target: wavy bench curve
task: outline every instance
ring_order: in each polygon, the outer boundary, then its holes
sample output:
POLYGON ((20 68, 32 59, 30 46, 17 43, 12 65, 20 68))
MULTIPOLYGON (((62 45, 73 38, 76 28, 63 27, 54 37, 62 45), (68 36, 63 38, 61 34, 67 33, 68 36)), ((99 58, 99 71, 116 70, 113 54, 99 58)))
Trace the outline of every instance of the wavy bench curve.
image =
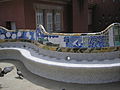
POLYGON ((59 59, 42 55, 43 54, 36 53, 37 48, 33 46, 30 44, 28 44, 27 45, 29 48, 23 46, 27 44, 26 43, 21 43, 21 46, 18 42, 17 48, 15 44, 11 43, 10 45, 10 42, 8 47, 8 45, 3 43, 3 45, 1 45, 0 52, 0 59, 21 60, 20 61, 24 63, 24 64, 27 68, 27 69, 33 73, 41 76, 47 78, 59 81, 74 83, 88 83, 86 84, 95 83, 105 83, 110 82, 119 81, 120 77, 119 76, 120 59, 118 58, 114 58, 114 60, 94 61, 94 60, 90 62, 91 61, 85 61, 87 62, 81 61, 67 61, 64 59, 59 59), (111 61, 115 61, 113 62, 111 61))
POLYGON ((104 83, 118 81, 120 80, 120 49, 120 24, 118 23, 114 23, 109 26, 103 31, 96 33, 79 33, 75 34, 75 33, 71 34, 61 33, 50 33, 46 32, 46 31, 42 25, 41 25, 34 30, 8 30, 4 27, 0 27, 0 59, 7 59, 18 60, 22 61, 27 68, 27 69, 36 74, 47 78, 59 81, 75 83, 104 83), (69 56, 70 60, 65 59, 69 56))

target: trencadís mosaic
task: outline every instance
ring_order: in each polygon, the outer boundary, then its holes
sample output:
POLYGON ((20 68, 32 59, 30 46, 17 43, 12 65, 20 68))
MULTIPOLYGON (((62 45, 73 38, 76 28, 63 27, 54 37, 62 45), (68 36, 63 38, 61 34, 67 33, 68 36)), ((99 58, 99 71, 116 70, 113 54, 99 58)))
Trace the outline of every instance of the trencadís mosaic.
POLYGON ((75 33, 70 34, 62 33, 50 33, 46 32, 43 26, 41 25, 35 30, 15 30, 17 31, 12 30, 8 30, 3 27, 0 27, 0 40, 8 40, 6 41, 15 40, 19 41, 22 40, 28 40, 37 42, 37 44, 45 46, 41 48, 43 48, 47 47, 49 49, 47 50, 60 51, 65 52, 63 51, 70 52, 74 52, 78 53, 82 52, 83 54, 87 49, 88 51, 86 52, 91 52, 88 50, 92 50, 94 52, 97 48, 97 53, 99 48, 100 51, 102 47, 103 48, 118 47, 120 46, 120 24, 118 23, 114 23, 109 26, 103 31, 96 33, 75 33))

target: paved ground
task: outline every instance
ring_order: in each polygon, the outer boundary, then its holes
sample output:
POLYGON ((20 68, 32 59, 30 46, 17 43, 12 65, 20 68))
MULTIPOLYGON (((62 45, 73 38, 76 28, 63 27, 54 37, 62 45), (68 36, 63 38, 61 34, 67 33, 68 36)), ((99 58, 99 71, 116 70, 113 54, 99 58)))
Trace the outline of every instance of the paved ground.
POLYGON ((13 65, 20 69, 22 72, 24 76, 24 79, 23 80, 19 79, 17 73, 16 75, 16 70, 15 68, 12 72, 8 73, 5 77, 0 77, 0 90, 63 90, 61 89, 70 90, 120 90, 120 82, 111 83, 105 84, 87 85, 81 84, 74 84, 68 83, 58 82, 56 81, 43 78, 34 74, 33 74, 27 70, 21 62, 11 61, 13 60, 9 61, 7 60, 1 61, 0 59, 0 67, 2 67, 2 68, 6 66, 13 66, 13 65))

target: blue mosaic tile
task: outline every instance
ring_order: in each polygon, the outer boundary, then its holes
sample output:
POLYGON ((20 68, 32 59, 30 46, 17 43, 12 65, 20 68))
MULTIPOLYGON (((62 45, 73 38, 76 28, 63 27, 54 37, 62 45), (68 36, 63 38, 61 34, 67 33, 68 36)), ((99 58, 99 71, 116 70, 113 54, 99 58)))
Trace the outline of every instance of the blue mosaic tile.
POLYGON ((99 47, 107 47, 108 46, 108 42, 107 44, 108 41, 105 40, 107 40, 105 36, 82 36, 84 37, 80 36, 67 36, 64 38, 64 42, 66 42, 66 47, 75 48, 86 48, 90 47, 88 48, 99 47))
POLYGON ((64 42, 68 43, 69 41, 69 36, 65 36, 64 38, 64 42))
POLYGON ((66 43, 66 47, 77 48, 79 48, 83 47, 82 38, 81 36, 71 36, 64 38, 66 40, 64 40, 66 43))
POLYGON ((5 35, 6 39, 13 39, 11 38, 12 36, 12 32, 6 32, 5 35))
POLYGON ((88 48, 89 44, 88 46, 89 36, 83 36, 83 42, 82 40, 83 44, 83 48, 88 48))
POLYGON ((107 46, 107 41, 105 40, 107 40, 105 36, 91 36, 90 35, 88 44, 89 46, 87 47, 91 48, 96 47, 103 47, 107 46))
MULTIPOLYGON (((66 47, 73 48, 89 48, 104 47, 108 47, 109 45, 108 36, 88 36, 85 35, 81 36, 63 36, 62 39, 64 38, 64 42, 66 45, 66 47)), ((0 28, 0 35, 2 35, 1 38, 4 39, 26 39, 35 40, 42 41, 46 41, 50 42, 47 40, 54 39, 56 40, 60 38, 61 39, 59 35, 50 35, 44 34, 40 28, 38 28, 34 31, 36 32, 31 31, 27 32, 29 31, 24 32, 26 31, 22 32, 24 31, 10 32, 8 34, 7 31, 3 29, 0 28), (22 35, 18 35, 18 32, 21 34, 22 35), (34 35, 35 34, 37 35, 34 35)), ((119 44, 118 42, 114 42, 117 43, 114 45, 119 45, 119 44)))
POLYGON ((19 31, 19 32, 17 32, 17 39, 23 39, 23 32, 19 31), (18 35, 18 33, 20 33, 20 35, 18 35))
POLYGON ((7 32, 6 30, 0 28, 0 34, 3 34, 7 32))
POLYGON ((30 32, 31 38, 31 40, 35 40, 34 36, 34 32, 30 32))
POLYGON ((27 39, 26 34, 28 32, 23 32, 22 35, 21 39, 22 38, 23 39, 27 39))
POLYGON ((50 35, 47 37, 52 38, 59 38, 59 36, 55 35, 50 35))

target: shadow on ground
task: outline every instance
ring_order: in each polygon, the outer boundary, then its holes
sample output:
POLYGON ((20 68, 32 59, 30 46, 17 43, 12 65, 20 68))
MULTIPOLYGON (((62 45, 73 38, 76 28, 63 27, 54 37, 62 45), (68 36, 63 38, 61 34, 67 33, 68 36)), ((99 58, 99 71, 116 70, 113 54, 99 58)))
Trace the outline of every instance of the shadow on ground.
MULTIPOLYGON (((23 73, 24 77, 24 78, 28 80, 34 84, 36 84, 36 85, 44 87, 51 90, 63 90, 61 89, 70 90, 120 90, 120 82, 109 83, 105 84, 78 84, 68 83, 60 82, 52 80, 47 79, 34 74, 27 70, 23 64, 24 63, 18 62, 20 61, 8 60, 0 60, 0 62, 8 63, 12 63, 13 64, 23 73)), ((16 77, 14 78, 18 79, 20 78, 16 77)), ((0 84, 0 88, 2 88, 1 86, 0 84)))

